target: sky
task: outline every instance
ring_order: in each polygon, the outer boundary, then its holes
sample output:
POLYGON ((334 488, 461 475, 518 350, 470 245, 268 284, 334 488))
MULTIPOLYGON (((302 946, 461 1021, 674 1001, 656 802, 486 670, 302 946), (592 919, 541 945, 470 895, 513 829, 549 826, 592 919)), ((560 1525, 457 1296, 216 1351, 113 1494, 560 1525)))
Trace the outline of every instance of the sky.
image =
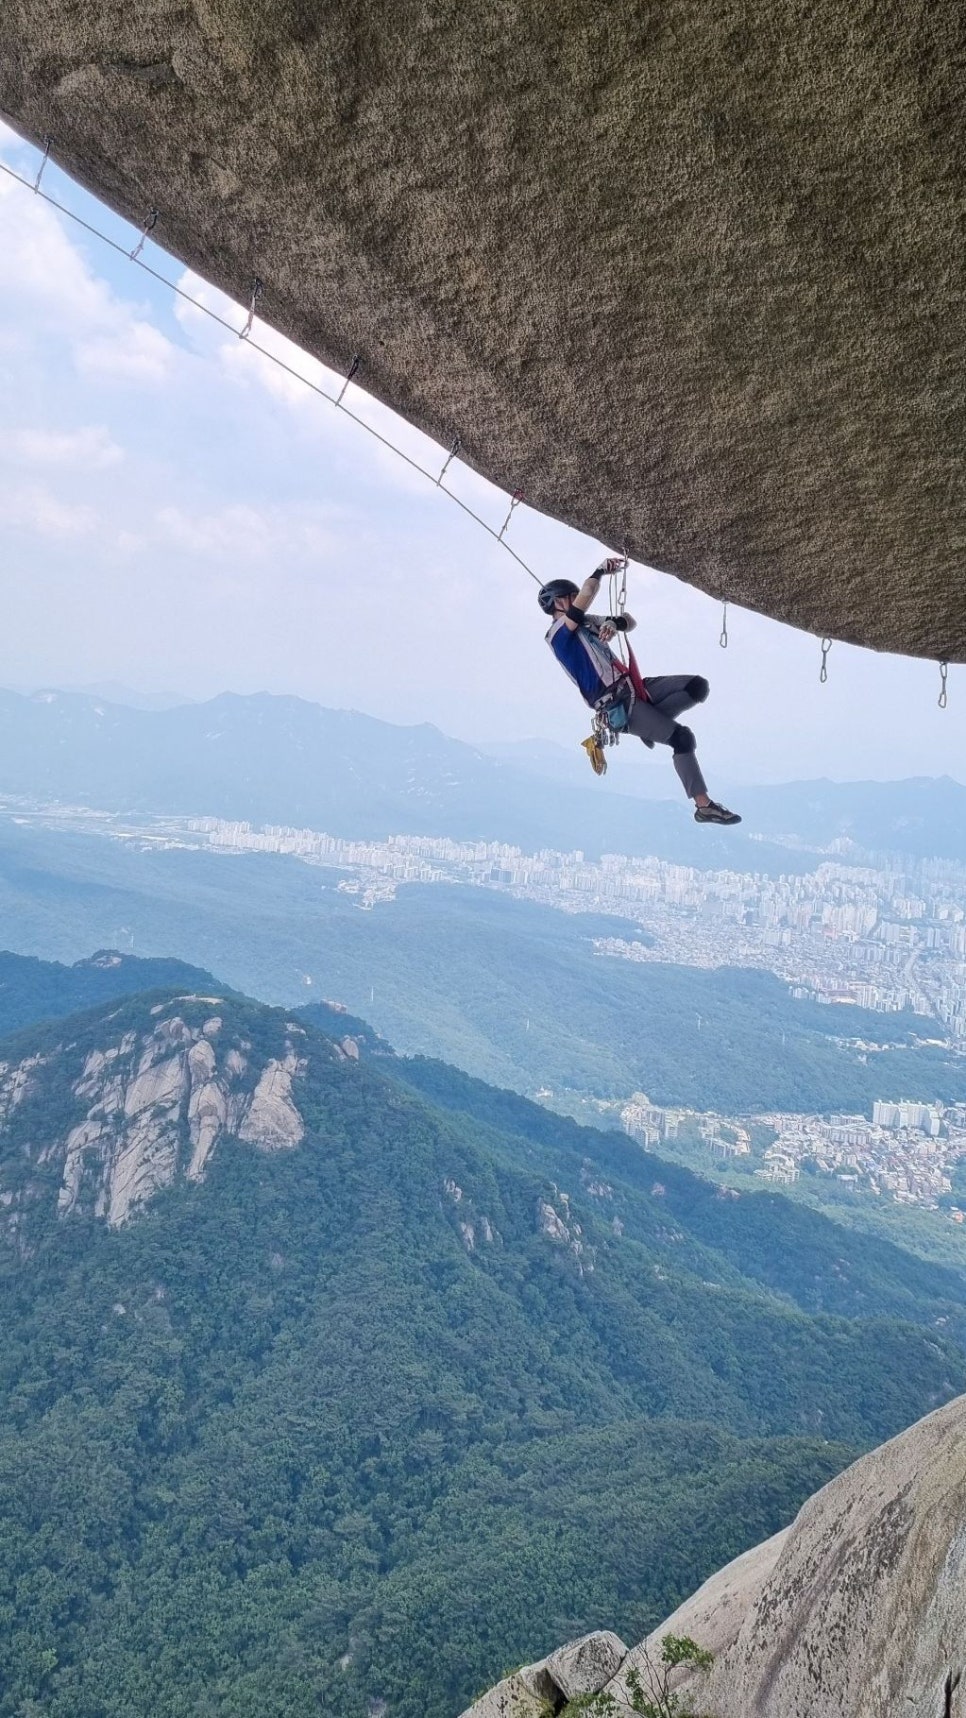
MULTIPOLYGON (((256 319, 252 335, 299 374, 293 377, 8 177, 0 173, 0 684, 18 689, 120 684, 202 700, 225 690, 290 694, 406 724, 428 722, 470 743, 534 738, 575 746, 588 729, 587 712, 545 647, 534 581, 495 541, 434 485, 298 379, 337 394, 342 381, 256 319)), ((729 609, 727 650, 720 649, 721 605, 674 578, 634 563, 628 577, 628 606, 639 622, 635 642, 644 673, 701 673, 711 681, 711 699, 692 719, 712 793, 744 783, 807 779, 864 780, 947 774, 966 781, 966 668, 950 667, 948 708, 938 710, 938 665, 833 644, 823 686, 819 640, 745 610, 729 609)), ((608 548, 520 504, 506 537, 540 579, 563 576, 580 583, 608 548)), ((427 469, 438 473, 447 454, 352 383, 344 404, 427 469)), ((48 162, 42 188, 130 251, 138 235, 48 162)), ((142 259, 241 331, 246 313, 147 240, 142 259)), ((446 484, 498 531, 509 498, 456 459, 446 484)), ((0 159, 33 180, 40 154, 0 125, 0 159)), ((654 792, 675 791, 659 753, 645 753, 639 767, 655 772, 654 792)))

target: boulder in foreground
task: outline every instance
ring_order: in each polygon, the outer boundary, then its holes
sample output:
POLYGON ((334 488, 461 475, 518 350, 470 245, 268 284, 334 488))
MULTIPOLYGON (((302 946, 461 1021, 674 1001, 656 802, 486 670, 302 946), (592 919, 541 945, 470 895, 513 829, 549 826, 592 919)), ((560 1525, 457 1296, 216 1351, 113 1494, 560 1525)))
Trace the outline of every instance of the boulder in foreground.
POLYGON ((548 1712, 558 1712, 566 1702, 580 1695, 598 1693, 613 1678, 627 1656, 627 1648, 617 1635, 609 1631, 596 1631, 562 1647, 543 1660, 515 1672, 486 1693, 463 1713, 462 1718, 547 1718, 548 1712))

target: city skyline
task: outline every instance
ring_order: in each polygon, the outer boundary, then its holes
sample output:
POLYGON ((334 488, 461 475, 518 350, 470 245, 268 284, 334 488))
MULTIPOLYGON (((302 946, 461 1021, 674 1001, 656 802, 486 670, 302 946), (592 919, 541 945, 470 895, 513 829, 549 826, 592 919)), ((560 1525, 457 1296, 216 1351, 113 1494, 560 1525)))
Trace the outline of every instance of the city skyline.
MULTIPOLYGON (((593 949, 600 958, 713 968, 727 966, 766 970, 787 983, 793 996, 848 1005, 887 1016, 907 1010, 940 1022, 950 1046, 966 1054, 966 863, 896 854, 876 860, 842 851, 850 844, 835 840, 832 852, 814 852, 814 868, 779 875, 725 868, 703 869, 654 856, 605 855, 593 861, 581 851, 543 848, 530 853, 508 842, 403 834, 376 839, 342 837, 317 829, 209 816, 124 816, 62 805, 47 807, 8 804, 6 808, 16 821, 65 830, 77 828, 109 840, 143 843, 154 849, 193 847, 227 855, 253 853, 285 857, 347 873, 336 886, 369 912, 393 901, 399 888, 412 884, 461 884, 494 889, 564 912, 613 915, 625 922, 619 935, 592 934, 593 949), (625 934, 628 920, 640 925, 640 938, 625 934)), ((860 1054, 874 1053, 882 1044, 855 1041, 860 1054)))

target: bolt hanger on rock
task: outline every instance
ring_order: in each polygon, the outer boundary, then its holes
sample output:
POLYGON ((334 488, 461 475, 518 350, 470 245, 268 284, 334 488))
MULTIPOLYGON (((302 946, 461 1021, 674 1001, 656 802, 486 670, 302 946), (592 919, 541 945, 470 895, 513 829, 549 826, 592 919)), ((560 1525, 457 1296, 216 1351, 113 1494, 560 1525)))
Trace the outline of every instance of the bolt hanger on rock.
POLYGON ((45 135, 44 142, 43 153, 33 185, 32 189, 36 192, 39 190, 42 178, 49 158, 53 140, 50 135, 45 135))
POLYGON ((362 361, 360 354, 354 354, 341 389, 335 401, 336 406, 341 406, 344 397, 350 384, 353 380, 361 367, 362 361))
POLYGON ((498 541, 502 541, 516 508, 524 500, 524 491, 521 489, 513 493, 510 502, 509 510, 498 534, 498 541))
POLYGON ((156 226, 159 216, 159 210, 152 209, 143 223, 138 241, 135 247, 129 254, 129 260, 136 262, 139 258, 146 242, 147 238, 153 231, 156 226))
POLYGON ((239 332, 239 338, 246 341, 249 337, 252 329, 258 303, 263 291, 263 283, 257 276, 253 278, 250 303, 247 318, 243 327, 239 332))
POLYGON ((461 437, 457 435, 454 440, 442 468, 436 481, 436 486, 440 488, 443 479, 450 465, 458 453, 462 445, 461 437))

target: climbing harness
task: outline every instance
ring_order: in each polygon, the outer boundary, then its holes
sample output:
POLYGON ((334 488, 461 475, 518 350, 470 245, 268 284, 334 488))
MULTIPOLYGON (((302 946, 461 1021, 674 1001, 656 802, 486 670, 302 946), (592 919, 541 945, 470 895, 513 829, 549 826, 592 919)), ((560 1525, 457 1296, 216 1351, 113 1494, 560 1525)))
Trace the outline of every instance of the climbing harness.
MULTIPOLYGON (((626 631, 618 625, 615 632, 616 656, 622 668, 622 676, 595 704, 592 734, 581 743, 596 774, 603 775, 607 769, 606 748, 617 745, 622 732, 626 731, 631 712, 637 699, 646 699, 647 695, 635 656, 626 631)), ((609 607, 611 619, 619 622, 625 618, 628 557, 625 547, 619 563, 609 573, 609 607)))

